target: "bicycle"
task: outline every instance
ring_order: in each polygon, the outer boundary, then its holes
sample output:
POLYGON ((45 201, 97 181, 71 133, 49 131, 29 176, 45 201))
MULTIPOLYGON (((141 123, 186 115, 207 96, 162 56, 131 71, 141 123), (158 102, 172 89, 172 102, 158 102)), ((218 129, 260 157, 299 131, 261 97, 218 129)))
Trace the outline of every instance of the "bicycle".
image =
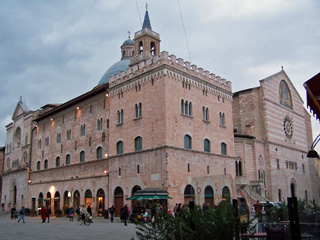
POLYGON ((83 218, 81 217, 83 216, 79 215, 78 216, 77 220, 79 225, 85 224, 84 225, 88 226, 92 223, 94 222, 92 220, 90 215, 89 217, 88 215, 83 218))

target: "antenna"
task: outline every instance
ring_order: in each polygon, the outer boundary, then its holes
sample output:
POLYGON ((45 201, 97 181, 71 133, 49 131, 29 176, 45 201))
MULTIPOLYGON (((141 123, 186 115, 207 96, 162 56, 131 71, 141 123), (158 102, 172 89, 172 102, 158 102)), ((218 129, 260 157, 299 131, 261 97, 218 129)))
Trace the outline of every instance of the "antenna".
POLYGON ((180 6, 179 0, 177 0, 178 5, 180 14, 183 27, 185 37, 186 41, 187 48, 190 60, 190 62, 192 62, 191 58, 190 49, 189 51, 189 46, 186 33, 184 22, 182 15, 181 9, 180 6))
POLYGON ((140 22, 141 27, 142 25, 142 23, 140 14, 138 5, 137 0, 135 0, 138 14, 140 22))

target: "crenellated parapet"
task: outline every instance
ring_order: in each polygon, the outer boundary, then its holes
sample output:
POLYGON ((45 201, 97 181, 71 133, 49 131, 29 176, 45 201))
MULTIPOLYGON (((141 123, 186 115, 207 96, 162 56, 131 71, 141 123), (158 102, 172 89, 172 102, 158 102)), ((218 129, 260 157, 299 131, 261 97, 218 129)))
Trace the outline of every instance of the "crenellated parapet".
MULTIPOLYGON (((198 88, 201 88, 206 90, 211 89, 214 94, 217 94, 217 91, 222 90, 223 95, 232 95, 232 87, 231 82, 206 70, 180 58, 177 59, 175 55, 169 55, 167 51, 163 51, 160 55, 153 56, 147 53, 142 54, 137 56, 132 59, 130 67, 120 73, 114 76, 110 77, 109 82, 109 86, 110 90, 118 85, 123 83, 129 80, 132 80, 139 75, 141 75, 140 78, 137 78, 134 85, 131 81, 130 85, 136 86, 137 84, 141 84, 147 79, 151 79, 154 77, 147 77, 140 74, 142 74, 163 65, 171 66, 172 68, 165 69, 161 68, 157 74, 153 73, 151 74, 158 76, 167 75, 167 74, 171 77, 179 79, 181 81, 185 81, 193 85, 198 88), (177 75, 181 75, 181 77, 176 77, 177 75)), ((122 86, 126 89, 129 88, 122 86)), ((226 98, 231 98, 230 96, 226 98)))

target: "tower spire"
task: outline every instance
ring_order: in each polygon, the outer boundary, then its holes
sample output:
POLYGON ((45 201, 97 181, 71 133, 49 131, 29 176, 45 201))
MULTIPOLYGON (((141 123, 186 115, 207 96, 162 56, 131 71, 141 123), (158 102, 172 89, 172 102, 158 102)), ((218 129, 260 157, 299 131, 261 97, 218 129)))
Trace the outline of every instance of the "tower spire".
POLYGON ((150 21, 148 13, 148 4, 146 4, 146 11, 143 24, 142 29, 146 29, 145 28, 152 30, 150 21))

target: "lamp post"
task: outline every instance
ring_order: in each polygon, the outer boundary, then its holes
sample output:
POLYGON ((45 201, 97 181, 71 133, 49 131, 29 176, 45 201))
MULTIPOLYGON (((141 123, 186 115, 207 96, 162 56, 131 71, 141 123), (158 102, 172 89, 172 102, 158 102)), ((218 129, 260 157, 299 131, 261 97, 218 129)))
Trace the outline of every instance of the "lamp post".
POLYGON ((314 149, 319 141, 320 141, 320 133, 315 139, 312 144, 311 146, 311 150, 308 152, 307 157, 310 158, 315 158, 319 159, 319 155, 318 155, 317 151, 314 150, 314 149))

